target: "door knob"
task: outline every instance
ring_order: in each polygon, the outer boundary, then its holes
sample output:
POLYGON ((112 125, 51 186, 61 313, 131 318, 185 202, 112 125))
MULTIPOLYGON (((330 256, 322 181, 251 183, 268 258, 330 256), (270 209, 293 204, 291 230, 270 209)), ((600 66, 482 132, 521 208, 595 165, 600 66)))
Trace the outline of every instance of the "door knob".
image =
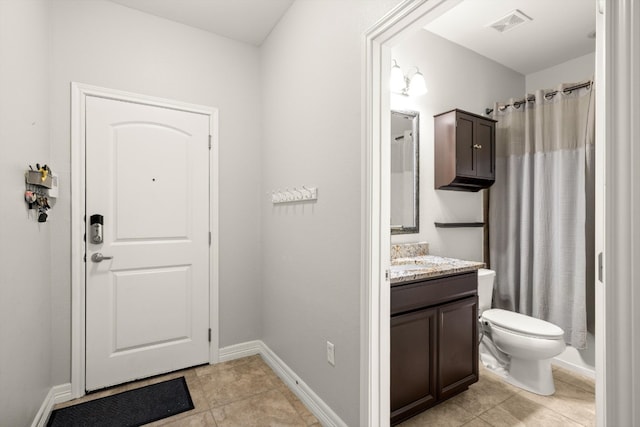
POLYGON ((91 259, 92 261, 97 263, 102 261, 106 259, 111 259, 114 257, 112 256, 105 256, 101 253, 99 252, 92 254, 91 259))
POLYGON ((478 144, 474 144, 473 147, 475 149, 481 149, 482 147, 482 145, 478 144))

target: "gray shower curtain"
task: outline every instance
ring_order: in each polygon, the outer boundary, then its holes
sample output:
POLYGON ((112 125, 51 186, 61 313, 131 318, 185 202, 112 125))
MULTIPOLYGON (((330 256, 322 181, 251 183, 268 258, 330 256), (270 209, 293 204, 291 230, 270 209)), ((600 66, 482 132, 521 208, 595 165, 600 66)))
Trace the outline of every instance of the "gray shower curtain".
POLYGON ((540 89, 535 94, 535 101, 505 108, 494 105, 493 118, 499 121, 496 126, 496 181, 489 193, 489 230, 491 267, 496 271, 496 285, 494 289, 494 306, 519 312, 557 324, 564 330, 566 342, 579 349, 586 347, 586 304, 585 293, 587 281, 593 279, 593 214, 594 108, 593 84, 588 88, 565 91, 576 83, 558 86, 556 95, 550 96, 540 89))

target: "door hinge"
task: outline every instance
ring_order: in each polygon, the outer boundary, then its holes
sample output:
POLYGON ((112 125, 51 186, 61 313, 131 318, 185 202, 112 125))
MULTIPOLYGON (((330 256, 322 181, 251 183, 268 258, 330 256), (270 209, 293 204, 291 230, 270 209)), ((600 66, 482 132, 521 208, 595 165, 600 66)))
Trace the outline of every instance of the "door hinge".
POLYGON ((208 138, 208 146, 210 150, 212 147, 212 135, 209 135, 208 138))
POLYGON ((385 279, 388 281, 390 278, 390 272, 387 268, 387 270, 385 270, 385 279))
POLYGON ((210 230, 209 235, 209 246, 211 246, 212 242, 212 234, 210 230))
POLYGON ((212 331, 210 327, 208 330, 208 342, 211 342, 212 335, 212 331))

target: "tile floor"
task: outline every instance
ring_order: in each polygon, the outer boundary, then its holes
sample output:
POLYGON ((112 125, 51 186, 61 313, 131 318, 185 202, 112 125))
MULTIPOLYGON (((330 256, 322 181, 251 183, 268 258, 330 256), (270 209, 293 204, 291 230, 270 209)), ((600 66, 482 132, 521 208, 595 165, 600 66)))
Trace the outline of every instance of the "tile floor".
POLYGON ((150 426, 177 427, 253 427, 280 426, 305 427, 309 426, 320 427, 318 420, 312 414, 258 355, 222 363, 192 368, 96 392, 75 400, 56 405, 55 409, 129 390, 181 376, 185 377, 195 408, 186 412, 147 425, 150 426))
POLYGON ((466 391, 433 408, 399 425, 403 427, 434 426, 497 427, 530 426, 550 427, 555 426, 595 426, 595 386, 593 380, 553 366, 556 393, 552 396, 541 396, 519 389, 505 382, 480 364, 480 380, 466 391))
MULTIPOLYGON (((190 411, 152 423, 151 426, 177 427, 233 427, 304 426, 321 427, 318 421, 258 355, 218 364, 193 368, 93 393, 76 400, 59 404, 54 408, 59 408, 178 377, 185 376, 195 407, 190 411)), ((593 380, 572 373, 563 369, 554 367, 556 394, 548 397, 539 396, 509 385, 480 365, 480 380, 463 393, 401 424, 405 427, 435 426, 439 427, 458 426, 475 427, 550 426, 595 426, 595 393, 593 380)))

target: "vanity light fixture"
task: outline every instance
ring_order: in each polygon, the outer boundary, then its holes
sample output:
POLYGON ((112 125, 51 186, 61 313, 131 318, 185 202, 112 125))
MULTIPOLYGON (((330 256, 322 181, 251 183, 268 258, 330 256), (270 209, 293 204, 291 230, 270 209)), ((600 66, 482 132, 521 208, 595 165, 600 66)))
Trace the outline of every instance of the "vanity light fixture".
POLYGON ((400 67, 395 60, 393 60, 394 64, 392 67, 390 74, 390 85, 389 85, 391 92, 408 96, 419 96, 427 93, 426 83, 423 75, 419 70, 417 66, 411 67, 416 69, 411 77, 405 76, 400 67))

